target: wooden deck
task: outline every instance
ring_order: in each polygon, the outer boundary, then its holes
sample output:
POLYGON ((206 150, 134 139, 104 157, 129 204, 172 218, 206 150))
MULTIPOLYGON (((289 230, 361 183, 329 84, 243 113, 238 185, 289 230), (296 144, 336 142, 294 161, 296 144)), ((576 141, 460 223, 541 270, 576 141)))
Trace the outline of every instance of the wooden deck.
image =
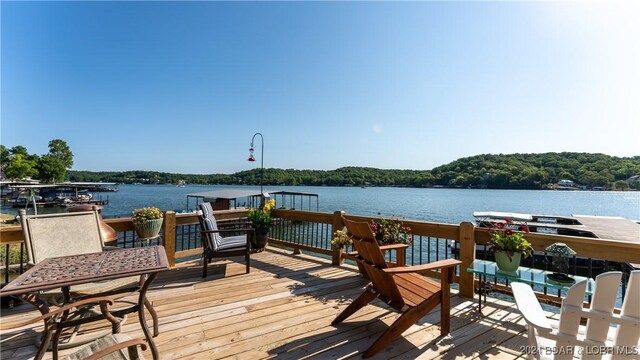
MULTIPOLYGON (((281 250, 270 249, 252 256, 251 273, 245 275, 243 262, 223 261, 209 265, 209 278, 202 280, 199 262, 184 264, 177 269, 160 274, 148 295, 159 315, 160 334, 155 340, 163 359, 216 359, 221 358, 258 359, 276 357, 284 359, 319 358, 357 358, 398 315, 379 301, 375 301, 336 327, 329 325, 333 318, 362 291, 366 283, 352 267, 332 267, 328 261, 307 255, 292 255, 281 250)), ((435 310, 376 355, 373 359, 429 359, 480 358, 512 359, 523 357, 519 347, 526 345, 526 334, 521 316, 511 302, 489 298, 482 315, 477 312, 477 300, 460 297, 454 290, 451 309, 452 322, 449 336, 439 337, 439 311, 435 310)), ((1 359, 32 359, 36 351, 33 341, 39 326, 0 334, 1 359)), ((10 322, 37 314, 31 306, 23 304, 11 309, 2 309, 2 322, 10 322)), ((137 318, 131 317, 123 327, 123 332, 135 337, 143 337, 137 318)))

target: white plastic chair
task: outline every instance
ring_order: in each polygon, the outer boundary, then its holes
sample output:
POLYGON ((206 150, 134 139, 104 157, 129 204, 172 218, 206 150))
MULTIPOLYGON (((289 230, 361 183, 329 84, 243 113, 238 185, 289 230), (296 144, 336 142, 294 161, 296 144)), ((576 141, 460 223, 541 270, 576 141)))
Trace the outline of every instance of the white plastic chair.
POLYGON ((640 357, 640 269, 631 272, 620 315, 613 313, 622 272, 607 272, 596 277, 595 289, 589 309, 582 308, 587 282, 585 281, 578 282, 570 288, 562 302, 559 322, 546 317, 529 284, 514 282, 510 285, 518 308, 524 317, 528 328, 528 355, 537 359, 636 359, 640 357), (586 327, 580 325, 581 317, 587 319, 586 327), (617 323, 617 327, 610 326, 617 323))

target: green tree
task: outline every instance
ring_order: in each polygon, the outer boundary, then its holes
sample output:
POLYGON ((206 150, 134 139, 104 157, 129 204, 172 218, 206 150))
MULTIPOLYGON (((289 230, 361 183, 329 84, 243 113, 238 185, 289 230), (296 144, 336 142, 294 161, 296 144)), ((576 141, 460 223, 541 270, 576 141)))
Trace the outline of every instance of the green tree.
POLYGON ((34 176, 38 174, 38 172, 36 169, 36 162, 28 157, 30 156, 25 156, 22 154, 17 154, 15 155, 11 155, 10 160, 8 166, 4 168, 5 172, 5 176, 10 179, 23 179, 30 176, 34 176))
POLYGON ((27 149, 22 146, 15 146, 8 151, 3 145, 0 151, 0 155, 5 176, 10 179, 23 179, 30 176, 34 176, 38 174, 36 167, 37 160, 37 156, 28 154, 27 149))
POLYGON ((54 139, 49 142, 49 153, 41 157, 38 166, 40 180, 49 183, 63 182, 68 169, 73 165, 73 154, 65 141, 58 139, 54 139))
POLYGON ((616 190, 625 190, 629 189, 630 186, 629 185, 626 181, 622 180, 618 180, 613 183, 613 188, 616 190))
POLYGON ((4 145, 0 144, 0 166, 5 166, 9 163, 10 157, 11 155, 9 151, 4 145))

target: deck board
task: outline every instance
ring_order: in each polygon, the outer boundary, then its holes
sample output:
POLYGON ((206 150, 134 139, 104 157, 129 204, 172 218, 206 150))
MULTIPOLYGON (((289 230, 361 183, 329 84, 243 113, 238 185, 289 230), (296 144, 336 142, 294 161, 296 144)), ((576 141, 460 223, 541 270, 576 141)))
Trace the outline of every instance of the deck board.
MULTIPOLYGON (((332 267, 327 260, 307 255, 292 255, 282 250, 270 249, 252 256, 251 274, 245 274, 243 261, 222 261, 210 264, 208 279, 201 279, 201 268, 198 262, 183 264, 177 269, 160 274, 148 294, 159 316, 160 335, 154 340, 163 359, 218 359, 223 358, 254 359, 277 358, 284 359, 344 359, 359 356, 399 315, 380 302, 374 301, 338 326, 330 326, 332 319, 358 296, 367 283, 352 266, 332 267)), ((372 359, 433 359, 478 358, 515 359, 521 355, 519 347, 526 344, 526 334, 522 318, 511 302, 490 298, 481 315, 477 312, 477 301, 458 296, 454 290, 451 302, 451 334, 440 338, 438 307, 406 331, 372 359)), ((33 340, 40 325, 2 333, 0 337, 0 358, 32 359, 36 351, 33 340)), ((2 309, 2 321, 10 322, 36 314, 27 303, 12 309, 2 309)), ((136 317, 130 317, 122 327, 122 332, 140 338, 142 334, 136 317)), ((121 299, 135 302, 135 295, 121 299)), ((45 358, 52 358, 48 352, 45 358)))

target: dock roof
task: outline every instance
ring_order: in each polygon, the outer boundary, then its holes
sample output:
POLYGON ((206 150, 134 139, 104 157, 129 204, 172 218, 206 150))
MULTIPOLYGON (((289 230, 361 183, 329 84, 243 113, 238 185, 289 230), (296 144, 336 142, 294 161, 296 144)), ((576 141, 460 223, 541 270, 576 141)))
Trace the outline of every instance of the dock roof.
MULTIPOLYGON (((223 199, 233 199, 252 196, 260 196, 261 194, 259 190, 237 189, 224 189, 222 190, 217 190, 202 192, 187 194, 188 197, 209 198, 214 199, 218 198, 223 199)), ((305 192, 295 192, 291 191, 283 190, 274 191, 264 190, 264 193, 271 195, 298 195, 318 197, 318 194, 305 192)))

